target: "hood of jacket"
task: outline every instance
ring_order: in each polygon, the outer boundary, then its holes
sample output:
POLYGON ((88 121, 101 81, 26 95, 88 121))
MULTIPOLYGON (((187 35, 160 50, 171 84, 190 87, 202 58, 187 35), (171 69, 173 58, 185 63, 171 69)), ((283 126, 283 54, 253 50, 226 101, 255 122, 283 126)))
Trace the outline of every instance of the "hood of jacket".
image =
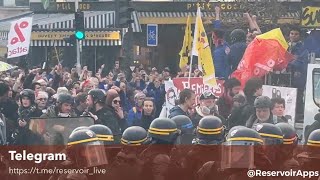
POLYGON ((169 119, 170 118, 172 118, 179 115, 184 115, 189 116, 187 112, 186 114, 186 112, 182 110, 180 106, 177 106, 173 107, 170 111, 169 119))

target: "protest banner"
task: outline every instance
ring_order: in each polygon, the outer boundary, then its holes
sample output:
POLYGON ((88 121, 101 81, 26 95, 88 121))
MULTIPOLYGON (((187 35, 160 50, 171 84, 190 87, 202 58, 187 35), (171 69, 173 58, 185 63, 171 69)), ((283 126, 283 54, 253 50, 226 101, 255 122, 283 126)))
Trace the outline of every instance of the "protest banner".
POLYGON ((285 116, 288 120, 288 123, 294 126, 295 120, 296 104, 297 90, 296 88, 280 87, 276 86, 272 86, 264 85, 263 88, 263 95, 272 98, 283 98, 285 101, 285 116))
POLYGON ((169 114, 168 112, 175 106, 175 102, 179 97, 179 93, 184 89, 190 89, 194 91, 196 96, 196 104, 199 104, 199 99, 202 93, 206 91, 210 91, 214 93, 216 95, 215 96, 219 97, 223 94, 224 90, 223 84, 225 80, 217 80, 217 85, 216 87, 212 87, 203 83, 203 78, 190 78, 190 84, 188 78, 176 78, 171 81, 166 81, 165 83, 166 97, 166 103, 167 115, 169 114))

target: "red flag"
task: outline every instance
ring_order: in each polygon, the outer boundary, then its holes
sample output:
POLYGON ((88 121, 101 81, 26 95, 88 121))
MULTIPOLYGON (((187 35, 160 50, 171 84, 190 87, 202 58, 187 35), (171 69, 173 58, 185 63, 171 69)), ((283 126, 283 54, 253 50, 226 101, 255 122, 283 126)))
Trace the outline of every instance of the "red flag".
POLYGON ((288 63, 293 59, 293 55, 287 52, 288 45, 285 40, 281 31, 280 28, 278 28, 256 37, 248 46, 241 61, 240 62, 236 71, 231 75, 240 80, 243 87, 247 80, 253 77, 262 77, 271 71, 276 70, 281 70, 287 67, 288 63))

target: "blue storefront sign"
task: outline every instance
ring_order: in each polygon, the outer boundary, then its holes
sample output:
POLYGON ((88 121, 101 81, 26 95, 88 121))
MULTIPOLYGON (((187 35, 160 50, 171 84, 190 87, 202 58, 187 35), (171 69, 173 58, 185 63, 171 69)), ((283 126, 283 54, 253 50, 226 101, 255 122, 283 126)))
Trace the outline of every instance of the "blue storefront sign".
POLYGON ((157 46, 158 44, 158 25, 156 24, 148 24, 147 27, 147 46, 157 46))

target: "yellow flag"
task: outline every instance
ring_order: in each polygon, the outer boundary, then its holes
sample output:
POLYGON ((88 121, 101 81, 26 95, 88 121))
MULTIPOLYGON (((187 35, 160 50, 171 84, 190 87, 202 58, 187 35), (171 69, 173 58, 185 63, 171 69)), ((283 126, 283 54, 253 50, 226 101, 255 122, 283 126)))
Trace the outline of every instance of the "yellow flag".
POLYGON ((182 48, 179 54, 180 56, 180 61, 179 65, 180 69, 181 69, 187 66, 188 61, 190 54, 192 46, 192 37, 191 32, 192 34, 191 27, 191 20, 190 16, 188 16, 187 21, 185 32, 185 34, 182 48))
POLYGON ((200 8, 198 8, 197 15, 197 16, 195 29, 194 36, 198 38, 194 38, 194 44, 195 42, 194 48, 196 48, 192 51, 196 51, 192 54, 197 54, 198 56, 198 64, 199 70, 201 70, 203 74, 203 83, 212 87, 216 86, 217 85, 215 75, 215 70, 213 60, 209 43, 204 27, 202 22, 200 8))
POLYGON ((288 49, 289 46, 284 37, 282 32, 280 28, 275 28, 277 29, 274 29, 266 33, 262 34, 256 37, 259 39, 273 40, 277 40, 281 45, 284 49, 288 49))

